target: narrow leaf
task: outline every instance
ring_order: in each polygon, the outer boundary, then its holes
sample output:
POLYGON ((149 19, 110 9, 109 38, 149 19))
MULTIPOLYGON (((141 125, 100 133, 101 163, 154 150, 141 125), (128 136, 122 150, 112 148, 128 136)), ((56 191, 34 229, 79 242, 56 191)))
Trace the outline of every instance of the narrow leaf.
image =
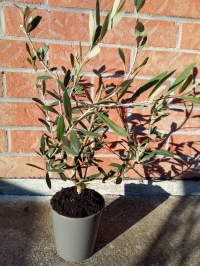
POLYGON ((58 84, 63 91, 64 93, 66 90, 66 86, 58 79, 56 80, 58 84))
POLYGON ((45 140, 44 135, 41 135, 40 142, 40 149, 43 155, 45 152, 45 140))
POLYGON ((69 83, 71 76, 71 72, 69 69, 65 74, 64 81, 65 82, 63 82, 65 87, 67 87, 69 83))
POLYGON ((26 165, 36 168, 41 170, 45 170, 44 169, 36 165, 27 163, 26 165))
POLYGON ((72 114, 71 103, 70 99, 68 95, 68 93, 66 90, 63 95, 63 102, 65 113, 66 116, 70 125, 71 125, 72 118, 72 114))
POLYGON ((77 132, 82 132, 84 135, 97 138, 101 136, 99 134, 94 132, 88 131, 82 129, 78 129, 77 132))
POLYGON ((48 172, 46 172, 46 179, 45 177, 47 185, 49 188, 50 190, 51 188, 51 182, 50 177, 48 172))
POLYGON ((74 150, 68 147, 69 146, 61 145, 61 149, 63 149, 66 153, 71 155, 74 156, 78 156, 78 153, 74 150))
POLYGON ((125 10, 122 10, 118 11, 115 15, 110 21, 108 26, 108 30, 112 29, 113 28, 120 22, 123 17, 125 13, 125 10))
POLYGON ((65 128, 63 115, 60 115, 58 118, 57 126, 56 131, 58 141, 60 142, 62 138, 65 131, 65 128))
POLYGON ((37 16, 32 19, 30 21, 27 26, 27 33, 29 33, 37 27, 39 23, 42 18, 41 16, 37 16))
POLYGON ((60 178, 64 181, 66 181, 67 180, 66 175, 62 172, 60 173, 59 174, 60 178))
POLYGON ((189 102, 199 105, 200 105, 200 98, 191 97, 187 97, 179 96, 181 97, 176 97, 182 99, 189 102))
POLYGON ((54 112, 52 113, 59 114, 53 107, 49 106, 47 106, 43 105, 41 108, 47 111, 54 112))
POLYGON ((182 86, 179 91, 180 93, 184 92, 191 83, 193 79, 193 75, 191 74, 190 74, 182 86))
POLYGON ((109 22, 110 18, 110 12, 109 12, 106 17, 103 24, 101 29, 101 33, 99 38, 101 41, 104 37, 108 29, 109 22))
POLYGON ((124 65, 125 65, 125 56, 123 50, 120 48, 118 48, 118 52, 121 59, 124 65))
POLYGON ((36 98, 32 98, 32 100, 42 105, 44 105, 44 104, 40 99, 36 98))
POLYGON ((89 34, 90 46, 92 47, 93 42, 93 38, 94 26, 94 20, 93 16, 92 11, 90 11, 89 16, 89 34))
POLYGON ((96 25, 99 26, 100 24, 100 13, 99 0, 96 0, 96 14, 95 12, 96 18, 96 25))
POLYGON ((169 95, 177 89, 188 76, 190 72, 193 68, 195 65, 195 63, 193 63, 187 67, 178 77, 172 84, 168 91, 167 95, 169 95))
POLYGON ((75 130, 71 130, 70 135, 70 141, 71 145, 76 152, 79 152, 81 145, 80 141, 77 136, 77 134, 75 130))
POLYGON ((94 111, 102 120, 105 124, 117 134, 123 137, 124 137, 128 136, 128 133, 122 128, 116 124, 107 117, 101 113, 100 112, 94 111))
POLYGON ((50 76, 39 76, 38 75, 37 80, 43 80, 52 79, 52 77, 50 76))
POLYGON ((97 55, 100 51, 100 47, 97 45, 95 46, 94 47, 88 54, 87 57, 89 59, 97 55))

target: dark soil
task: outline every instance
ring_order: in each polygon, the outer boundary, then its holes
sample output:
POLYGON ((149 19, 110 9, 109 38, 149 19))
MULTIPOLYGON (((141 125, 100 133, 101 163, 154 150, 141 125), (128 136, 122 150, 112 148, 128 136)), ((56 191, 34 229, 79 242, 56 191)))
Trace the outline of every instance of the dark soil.
POLYGON ((94 214, 100 211, 104 206, 104 198, 97 192, 91 189, 84 189, 79 195, 75 186, 71 187, 65 188, 63 188, 53 196, 50 202, 53 210, 54 210, 58 213, 64 216, 76 218, 81 218, 89 216, 94 214))

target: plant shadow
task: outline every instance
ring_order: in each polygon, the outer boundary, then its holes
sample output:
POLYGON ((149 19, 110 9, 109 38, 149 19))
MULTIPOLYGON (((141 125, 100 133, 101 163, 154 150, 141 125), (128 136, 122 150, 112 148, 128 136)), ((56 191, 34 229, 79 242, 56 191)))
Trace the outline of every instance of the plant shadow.
POLYGON ((151 180, 148 185, 142 184, 125 184, 125 196, 118 197, 113 201, 108 203, 104 209, 102 216, 94 252, 94 254, 109 244, 118 237, 135 224, 137 223, 151 212, 161 204, 167 200, 170 194, 158 186, 152 186, 151 180), (154 194, 159 197, 155 199, 155 197, 149 197, 154 194), (144 200, 144 198, 148 197, 148 201, 144 200), (149 191, 149 195, 145 192, 149 191), (129 196, 133 195, 133 191, 135 196, 129 196))

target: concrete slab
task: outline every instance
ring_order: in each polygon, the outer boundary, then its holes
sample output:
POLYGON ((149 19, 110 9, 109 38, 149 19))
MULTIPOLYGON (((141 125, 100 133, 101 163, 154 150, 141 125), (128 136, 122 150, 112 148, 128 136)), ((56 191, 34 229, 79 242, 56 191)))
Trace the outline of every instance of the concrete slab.
MULTIPOLYGON (((200 179, 168 180, 146 180, 124 179, 121 184, 117 185, 113 182, 102 183, 102 180, 96 180, 87 186, 94 189, 103 195, 109 195, 140 196, 148 196, 152 195, 159 196, 164 196, 168 195, 181 196, 188 195, 186 196, 196 195, 200 195, 200 179)), ((73 183, 69 181, 64 182, 63 180, 57 179, 52 179, 52 187, 50 190, 47 186, 44 179, 10 179, 4 178, 6 179, 0 179, 0 195, 18 195, 41 196, 52 196, 63 187, 73 186, 73 183)))
POLYGON ((200 266, 200 197, 196 196, 185 197, 175 196, 121 197, 117 196, 111 196, 105 195, 106 205, 104 210, 95 248, 94 253, 91 258, 81 263, 71 263, 63 261, 56 253, 52 228, 49 204, 49 197, 0 196, 0 266, 33 266, 31 265, 60 266, 70 265, 99 266, 133 266, 152 265, 166 266, 170 265, 175 266, 200 266))

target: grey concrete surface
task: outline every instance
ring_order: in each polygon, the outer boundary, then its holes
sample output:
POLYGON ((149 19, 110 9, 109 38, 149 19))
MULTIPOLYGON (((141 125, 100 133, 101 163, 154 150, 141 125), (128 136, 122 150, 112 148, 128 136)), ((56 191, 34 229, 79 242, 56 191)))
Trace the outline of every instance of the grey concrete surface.
MULTIPOLYGON (((154 195, 159 196, 171 195, 178 196, 183 196, 200 195, 200 178, 195 179, 188 179, 180 180, 176 179, 166 180, 147 180, 127 179, 123 179, 122 183, 117 185, 113 182, 102 183, 102 180, 96 180, 91 182, 87 187, 94 189, 104 196, 109 194, 113 195, 136 196, 154 195)), ((51 179, 52 187, 50 190, 47 186, 44 179, 38 179, 36 178, 32 179, 28 178, 18 179, 9 179, 5 178, 0 180, 0 195, 18 195, 41 196, 52 196, 63 187, 68 187, 74 185, 73 182, 69 181, 64 182, 63 180, 59 179, 51 179)))
POLYGON ((75 265, 94 266, 143 266, 148 265, 152 266, 156 265, 163 266, 196 266, 200 265, 200 196, 145 196, 141 197, 137 196, 131 197, 105 195, 106 205, 104 210, 94 252, 90 258, 81 263, 71 263, 63 261, 56 253, 49 206, 49 197, 0 196, 0 266, 30 266, 34 265, 55 266, 75 265))

